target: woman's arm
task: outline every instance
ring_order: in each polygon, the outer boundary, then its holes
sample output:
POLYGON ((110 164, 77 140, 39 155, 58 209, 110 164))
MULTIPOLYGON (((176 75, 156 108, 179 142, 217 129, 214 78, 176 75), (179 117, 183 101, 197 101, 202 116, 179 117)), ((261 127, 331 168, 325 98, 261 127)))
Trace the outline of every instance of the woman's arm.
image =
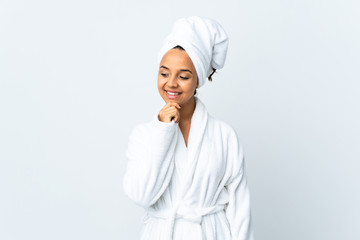
POLYGON ((251 223, 250 200, 250 195, 246 177, 245 172, 245 167, 244 156, 242 146, 238 141, 236 133, 233 131, 231 134, 229 141, 229 152, 230 160, 232 163, 232 168, 233 172, 228 184, 225 186, 228 190, 229 194, 229 201, 228 205, 226 209, 226 215, 230 225, 232 237, 232 240, 254 240, 253 233, 251 223))
POLYGON ((171 179, 174 167, 173 157, 177 139, 176 124, 174 121, 168 123, 162 122, 155 118, 149 125, 141 125, 134 129, 130 135, 128 147, 126 154, 128 161, 126 172, 124 178, 123 185, 126 195, 132 199, 137 204, 143 207, 148 207, 155 203, 165 191, 171 179))

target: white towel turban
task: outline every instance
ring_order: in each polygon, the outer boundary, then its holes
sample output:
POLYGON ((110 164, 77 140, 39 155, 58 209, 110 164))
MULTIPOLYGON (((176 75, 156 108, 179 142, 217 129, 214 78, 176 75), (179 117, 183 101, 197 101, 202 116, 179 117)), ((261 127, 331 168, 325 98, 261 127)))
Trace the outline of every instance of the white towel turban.
POLYGON ((158 54, 158 63, 159 65, 165 53, 177 45, 183 47, 191 59, 195 67, 198 77, 199 87, 205 84, 206 80, 213 70, 213 68, 217 70, 222 68, 224 65, 226 57, 228 45, 228 37, 221 25, 214 20, 195 16, 190 17, 177 20, 173 26, 172 31, 165 39, 163 45, 158 54))

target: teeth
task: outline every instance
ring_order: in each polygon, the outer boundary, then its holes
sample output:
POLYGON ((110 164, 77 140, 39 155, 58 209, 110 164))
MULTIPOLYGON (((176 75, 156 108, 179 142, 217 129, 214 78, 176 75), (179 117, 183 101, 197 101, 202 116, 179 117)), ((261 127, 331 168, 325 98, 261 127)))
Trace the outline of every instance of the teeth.
POLYGON ((179 95, 181 93, 175 93, 167 91, 168 94, 175 96, 175 95, 179 95))

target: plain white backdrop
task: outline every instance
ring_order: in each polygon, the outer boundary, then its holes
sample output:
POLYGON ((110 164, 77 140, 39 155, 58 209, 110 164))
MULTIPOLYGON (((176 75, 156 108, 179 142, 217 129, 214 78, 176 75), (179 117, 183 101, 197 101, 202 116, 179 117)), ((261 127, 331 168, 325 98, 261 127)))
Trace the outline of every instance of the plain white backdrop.
POLYGON ((198 95, 212 115, 227 122, 235 128, 243 144, 250 187, 254 229, 256 240, 345 240, 360 239, 359 225, 360 219, 360 126, 360 76, 359 72, 360 60, 360 2, 356 0, 314 0, 172 1, 70 0, 56 1, 34 0, 0 0, 0 240, 101 240, 138 239, 143 211, 125 196, 122 189, 122 179, 126 165, 125 153, 129 133, 137 124, 151 120, 163 104, 156 88, 156 57, 162 41, 177 18, 193 15, 214 18, 222 24, 230 38, 228 58, 224 68, 214 75, 214 80, 198 90, 198 95))

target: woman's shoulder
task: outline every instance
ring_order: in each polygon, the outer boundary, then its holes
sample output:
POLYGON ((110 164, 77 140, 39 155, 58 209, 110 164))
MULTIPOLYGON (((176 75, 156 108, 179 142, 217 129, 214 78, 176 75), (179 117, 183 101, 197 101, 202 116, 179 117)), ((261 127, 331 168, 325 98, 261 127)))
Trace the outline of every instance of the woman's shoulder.
POLYGON ((211 124, 213 128, 218 129, 225 134, 229 134, 230 135, 234 134, 237 135, 235 128, 228 123, 223 120, 216 118, 210 115, 209 116, 209 124, 211 124))
POLYGON ((214 132, 212 136, 214 140, 215 139, 220 138, 222 143, 223 149, 225 149, 225 151, 238 152, 238 151, 242 152, 242 141, 237 132, 235 128, 235 127, 224 121, 213 117, 210 118, 210 122, 212 122, 214 129, 218 129, 213 131, 214 132))
POLYGON ((210 116, 209 118, 209 122, 214 132, 212 133, 213 137, 221 137, 222 140, 224 144, 229 146, 242 145, 242 141, 241 138, 234 127, 226 121, 210 116))

